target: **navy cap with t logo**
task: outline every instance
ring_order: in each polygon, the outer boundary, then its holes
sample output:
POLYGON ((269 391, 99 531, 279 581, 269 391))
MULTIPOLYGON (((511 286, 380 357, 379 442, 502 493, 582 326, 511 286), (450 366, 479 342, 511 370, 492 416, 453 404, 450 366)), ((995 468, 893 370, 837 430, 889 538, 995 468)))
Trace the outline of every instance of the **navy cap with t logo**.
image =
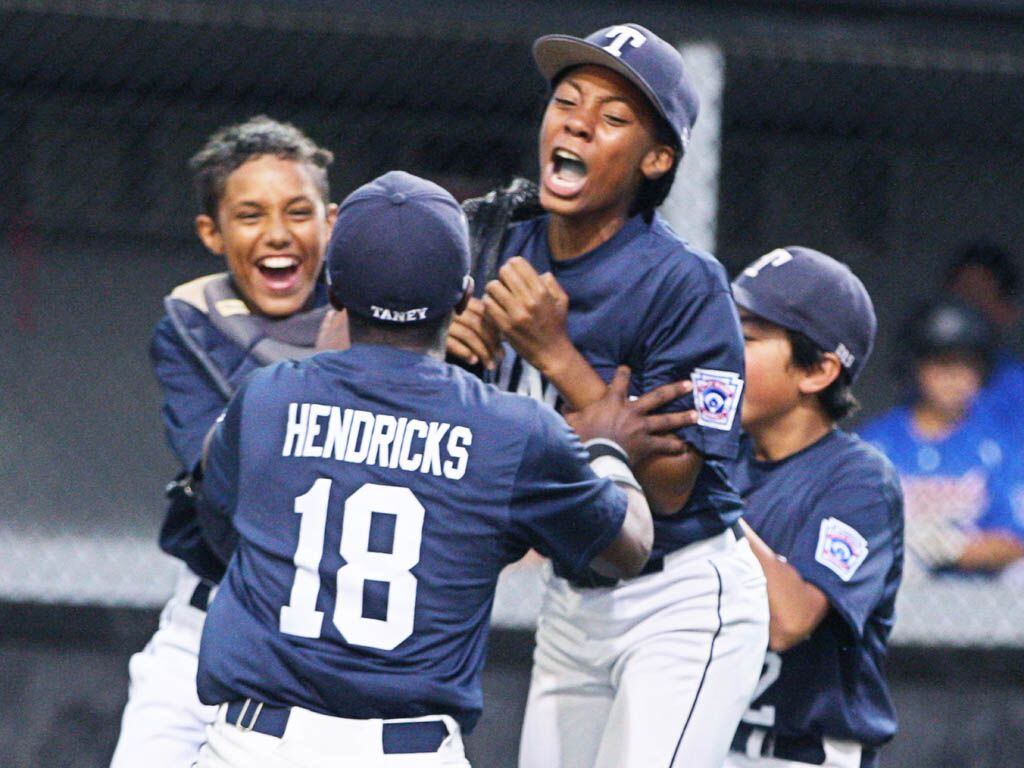
POLYGON ((823 351, 835 353, 849 373, 851 381, 856 379, 868 359, 874 344, 877 322, 872 302, 862 282, 846 265, 816 250, 797 246, 790 246, 770 252, 754 261, 732 283, 733 295, 738 305, 761 318, 784 328, 798 332, 807 337, 823 351))
POLYGON ((459 303, 469 283, 470 258, 467 222, 459 204, 446 190, 433 183, 402 171, 392 171, 355 190, 341 203, 327 250, 327 276, 332 295, 351 312, 379 321, 400 324, 416 323, 442 318, 459 303))
POLYGON ((684 68, 681 55, 674 47, 643 26, 630 23, 610 26, 594 32, 584 39, 566 35, 547 35, 535 40, 533 54, 540 72, 551 82, 567 68, 588 64, 606 67, 615 71, 637 86, 648 98, 657 112, 670 126, 680 146, 685 150, 699 111, 699 97, 684 68))

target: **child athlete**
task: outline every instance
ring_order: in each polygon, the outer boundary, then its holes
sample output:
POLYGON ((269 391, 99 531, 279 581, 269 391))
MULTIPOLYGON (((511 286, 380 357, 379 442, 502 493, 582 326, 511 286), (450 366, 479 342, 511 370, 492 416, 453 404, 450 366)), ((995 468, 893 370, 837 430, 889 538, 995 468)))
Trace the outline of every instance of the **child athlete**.
POLYGON ((661 456, 637 463, 634 469, 655 514, 655 542, 651 562, 640 577, 617 582, 595 576, 581 582, 554 568, 544 597, 520 752, 522 768, 668 766, 720 767, 734 730, 756 684, 767 642, 767 609, 763 575, 746 542, 734 530, 742 504, 726 481, 722 460, 736 456, 743 378, 742 341, 725 271, 715 259, 686 245, 655 211, 671 187, 697 115, 697 97, 676 50, 644 27, 629 23, 602 29, 583 39, 562 35, 544 36, 534 44, 535 61, 552 88, 539 136, 541 216, 511 226, 503 246, 497 278, 486 283, 486 293, 452 327, 449 353, 486 366, 502 388, 578 410, 600 399, 619 364, 630 366, 634 396, 676 379, 692 378, 699 422, 679 432, 690 448, 681 456, 661 456))

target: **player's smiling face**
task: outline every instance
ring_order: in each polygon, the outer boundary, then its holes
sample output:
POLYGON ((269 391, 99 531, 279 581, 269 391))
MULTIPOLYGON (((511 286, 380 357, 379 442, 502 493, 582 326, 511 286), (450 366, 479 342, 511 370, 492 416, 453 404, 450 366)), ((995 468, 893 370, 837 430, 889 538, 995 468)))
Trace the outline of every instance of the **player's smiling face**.
POLYGON ((540 202, 548 212, 566 217, 626 216, 644 178, 655 179, 670 170, 674 156, 673 149, 657 141, 655 113, 644 95, 630 82, 611 69, 585 64, 569 71, 557 85, 547 106, 540 131, 540 202))
POLYGON ((314 169, 301 162, 264 154, 246 162, 228 176, 215 221, 205 214, 196 218, 198 236, 211 251, 224 255, 237 287, 252 310, 268 316, 281 317, 296 313, 308 302, 320 272, 336 207, 325 205, 313 176, 314 169))
POLYGON ((763 320, 744 310, 740 311, 745 348, 746 386, 743 394, 742 417, 742 427, 748 431, 757 432, 759 427, 770 424, 779 417, 793 410, 800 403, 800 380, 802 372, 792 364, 792 347, 785 331, 781 327, 763 320))

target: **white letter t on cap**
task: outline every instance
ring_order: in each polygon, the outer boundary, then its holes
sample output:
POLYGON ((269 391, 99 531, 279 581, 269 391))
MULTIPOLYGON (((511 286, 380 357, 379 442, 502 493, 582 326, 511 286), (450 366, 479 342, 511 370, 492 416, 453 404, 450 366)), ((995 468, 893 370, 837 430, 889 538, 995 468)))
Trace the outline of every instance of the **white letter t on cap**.
POLYGON ((622 48, 625 44, 628 41, 633 48, 637 48, 646 43, 647 39, 642 33, 630 27, 622 25, 617 25, 610 28, 605 37, 614 37, 615 39, 603 49, 617 57, 621 57, 622 53, 622 48))

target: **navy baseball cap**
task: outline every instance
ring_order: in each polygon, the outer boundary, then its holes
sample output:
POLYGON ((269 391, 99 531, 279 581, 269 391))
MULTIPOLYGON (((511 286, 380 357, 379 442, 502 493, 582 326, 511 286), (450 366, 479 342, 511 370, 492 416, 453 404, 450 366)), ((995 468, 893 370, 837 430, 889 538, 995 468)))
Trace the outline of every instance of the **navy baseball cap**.
POLYGON ((450 193, 434 183, 402 171, 392 171, 355 190, 341 203, 327 250, 327 277, 333 296, 351 312, 379 321, 400 324, 423 322, 443 318, 459 303, 469 283, 470 256, 467 222, 460 206, 450 193))
POLYGON ((606 67, 620 74, 640 89, 671 128, 681 148, 686 149, 699 111, 699 97, 684 68, 681 55, 674 47, 643 26, 629 23, 602 28, 583 39, 567 35, 546 35, 536 40, 533 46, 533 56, 542 75, 551 82, 567 68, 588 64, 606 67))
POLYGON ((877 322, 872 302, 862 282, 846 265, 816 250, 797 246, 789 246, 771 252, 754 261, 732 283, 733 295, 738 305, 761 318, 782 327, 805 335, 823 351, 835 353, 849 374, 851 381, 856 379, 869 357, 874 344, 877 322))

